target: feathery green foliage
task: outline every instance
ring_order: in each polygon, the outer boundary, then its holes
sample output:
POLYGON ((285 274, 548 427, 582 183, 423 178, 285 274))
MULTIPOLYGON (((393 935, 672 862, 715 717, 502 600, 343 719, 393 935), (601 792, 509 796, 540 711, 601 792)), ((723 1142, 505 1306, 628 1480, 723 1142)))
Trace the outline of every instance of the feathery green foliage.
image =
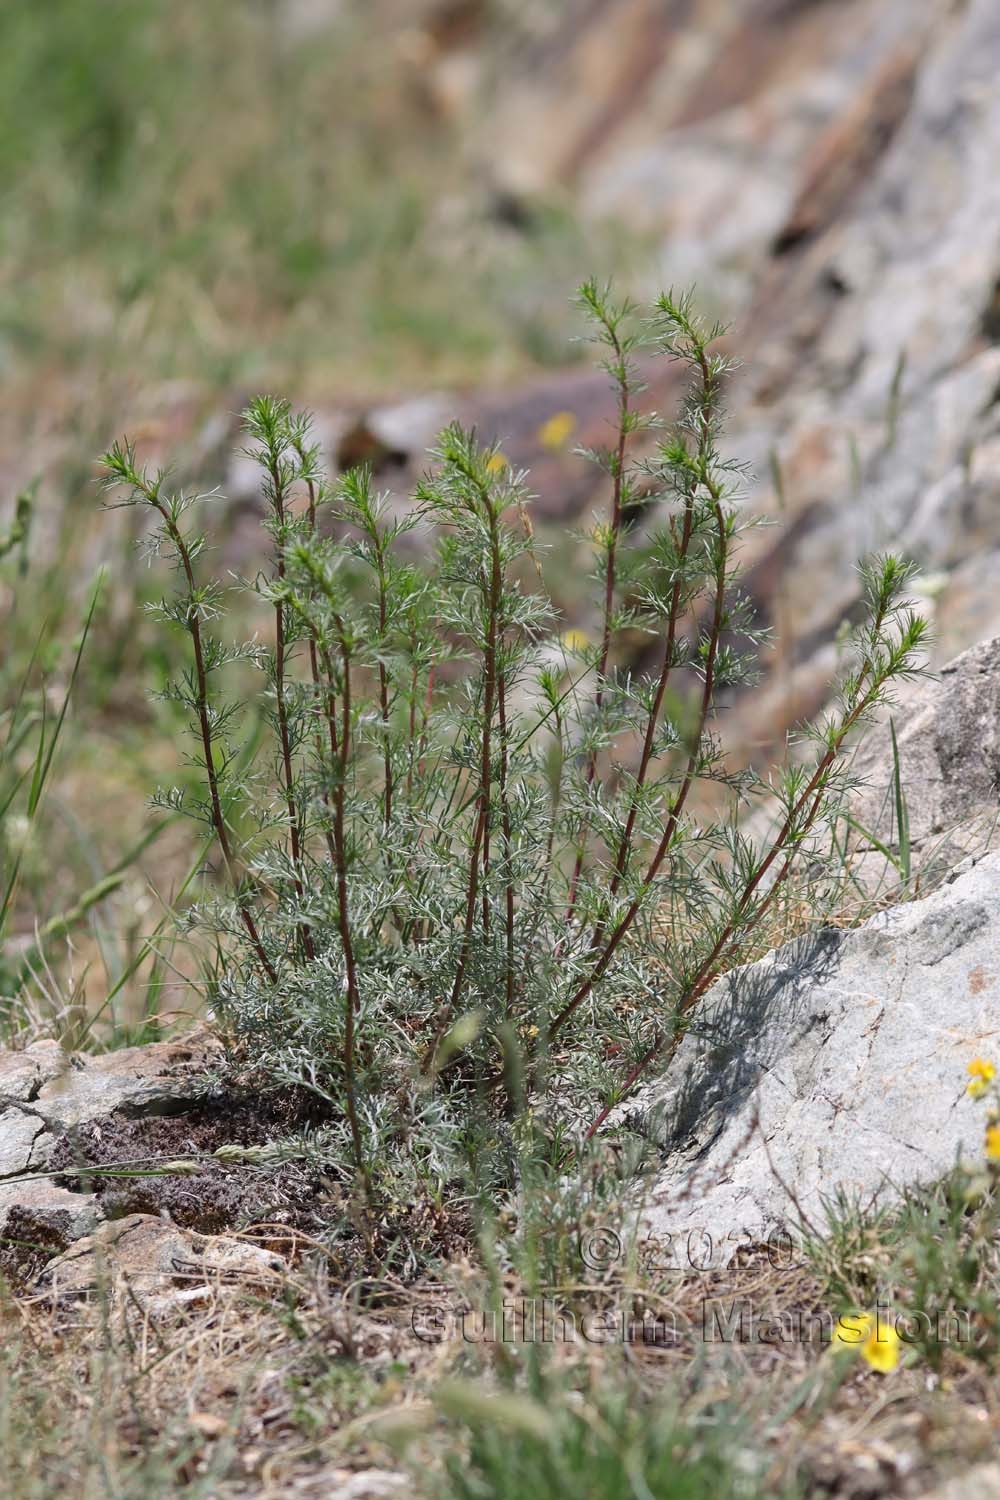
POLYGON ((221 941, 210 995, 235 1057, 270 1083, 303 1084, 326 1100, 342 1124, 344 1175, 361 1178, 370 1197, 416 1174, 435 1190, 470 1167, 479 1188, 510 1182, 524 1133, 592 1135, 656 1058, 673 1044, 715 977, 744 959, 798 857, 816 845, 847 784, 841 750, 915 664, 926 629, 905 601, 910 570, 890 555, 861 566, 865 613, 836 702, 783 768, 731 770, 719 734, 719 714, 729 694, 753 680, 760 633, 739 587, 743 468, 721 454, 724 385, 733 364, 687 298, 662 296, 648 319, 592 281, 580 293, 617 396, 617 427, 609 447, 590 456, 608 475, 609 514, 590 531, 599 627, 594 645, 562 644, 526 516, 529 480, 458 425, 444 430, 410 508, 399 515, 362 468, 329 482, 305 420, 270 395, 253 400, 246 413, 247 448, 260 466, 271 560, 256 578, 224 583, 208 571, 201 496, 172 492, 165 473, 145 471, 127 440, 105 455, 108 482, 149 514, 148 548, 171 559, 177 582, 155 613, 189 638, 191 665, 166 691, 188 712, 203 793, 164 792, 162 802, 203 822, 214 838, 225 895, 193 912, 221 941), (653 354, 685 365, 688 391, 672 426, 640 410, 642 357, 653 354), (221 627, 233 588, 258 597, 262 632, 246 643, 225 641, 221 627), (647 675, 616 665, 623 630, 647 636, 658 663, 647 675), (254 693, 263 702, 271 736, 256 756, 246 752, 243 706, 254 693), (776 805, 775 833, 761 842, 745 832, 745 811, 762 797, 776 805), (631 524, 639 494, 651 523, 631 524))

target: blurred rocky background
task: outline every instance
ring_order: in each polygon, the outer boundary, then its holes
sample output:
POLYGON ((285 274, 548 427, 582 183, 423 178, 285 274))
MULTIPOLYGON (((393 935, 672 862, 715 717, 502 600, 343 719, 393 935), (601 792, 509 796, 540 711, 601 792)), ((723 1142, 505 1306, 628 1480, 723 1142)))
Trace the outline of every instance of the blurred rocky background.
MULTIPOLYGON (((525 37, 493 64, 477 45, 476 6, 450 6, 428 32, 426 86, 442 111, 454 113, 506 227, 526 235, 541 206, 557 195, 596 236, 613 226, 633 239, 626 276, 637 295, 695 282, 703 305, 733 323, 732 345, 747 365, 733 387, 732 447, 757 473, 749 503, 777 524, 755 533, 747 581, 760 610, 780 633, 770 684, 737 711, 733 742, 772 747, 790 722, 820 706, 835 662, 837 632, 857 601, 856 560, 873 547, 899 546, 920 565, 925 602, 936 614, 938 662, 997 629, 1000 547, 1000 183, 995 168, 1000 140, 1000 10, 983 0, 583 0, 539 8, 525 37)), ((561 372, 499 392, 475 392, 460 405, 515 461, 532 467, 541 516, 574 519, 599 499, 587 466, 549 440, 563 412, 574 417, 573 440, 599 441, 608 410, 600 376, 561 372)), ((448 407, 424 400, 368 410, 364 427, 387 463, 419 463, 434 424, 448 407)), ((669 412, 673 372, 651 372, 649 403, 669 412)))

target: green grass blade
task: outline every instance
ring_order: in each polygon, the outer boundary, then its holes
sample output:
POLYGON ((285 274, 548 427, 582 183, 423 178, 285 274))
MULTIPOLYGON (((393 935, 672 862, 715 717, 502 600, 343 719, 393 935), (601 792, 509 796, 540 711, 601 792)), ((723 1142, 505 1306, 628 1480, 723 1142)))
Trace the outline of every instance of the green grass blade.
POLYGON ((890 718, 890 729, 893 759, 893 786, 899 854, 898 868, 903 882, 908 884, 911 876, 911 848, 909 814, 902 780, 900 756, 894 722, 890 718))

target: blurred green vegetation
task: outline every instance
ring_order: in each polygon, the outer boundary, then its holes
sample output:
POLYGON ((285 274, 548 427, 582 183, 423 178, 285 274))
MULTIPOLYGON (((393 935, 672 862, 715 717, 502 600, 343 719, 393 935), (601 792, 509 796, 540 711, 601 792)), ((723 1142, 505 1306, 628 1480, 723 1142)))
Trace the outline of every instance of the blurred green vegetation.
POLYGON ((147 377, 199 375, 215 382, 295 381, 317 368, 329 379, 377 385, 515 372, 531 362, 566 359, 566 290, 605 257, 560 203, 537 203, 512 227, 498 211, 467 142, 467 119, 446 117, 425 92, 424 65, 411 60, 405 44, 421 7, 377 0, 342 7, 336 20, 298 37, 282 0, 7 0, 0 21, 0 171, 7 186, 7 209, 0 224, 0 335, 4 367, 41 356, 69 367, 121 360, 147 377))

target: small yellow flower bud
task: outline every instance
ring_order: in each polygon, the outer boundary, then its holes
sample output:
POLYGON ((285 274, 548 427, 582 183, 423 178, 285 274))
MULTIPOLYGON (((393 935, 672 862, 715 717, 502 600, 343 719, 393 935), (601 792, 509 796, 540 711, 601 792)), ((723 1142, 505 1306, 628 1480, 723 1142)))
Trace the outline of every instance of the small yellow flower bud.
POLYGON ((551 451, 558 451, 564 447, 577 427, 577 419, 573 413, 566 411, 560 411, 551 416, 538 428, 537 437, 540 444, 551 451))

